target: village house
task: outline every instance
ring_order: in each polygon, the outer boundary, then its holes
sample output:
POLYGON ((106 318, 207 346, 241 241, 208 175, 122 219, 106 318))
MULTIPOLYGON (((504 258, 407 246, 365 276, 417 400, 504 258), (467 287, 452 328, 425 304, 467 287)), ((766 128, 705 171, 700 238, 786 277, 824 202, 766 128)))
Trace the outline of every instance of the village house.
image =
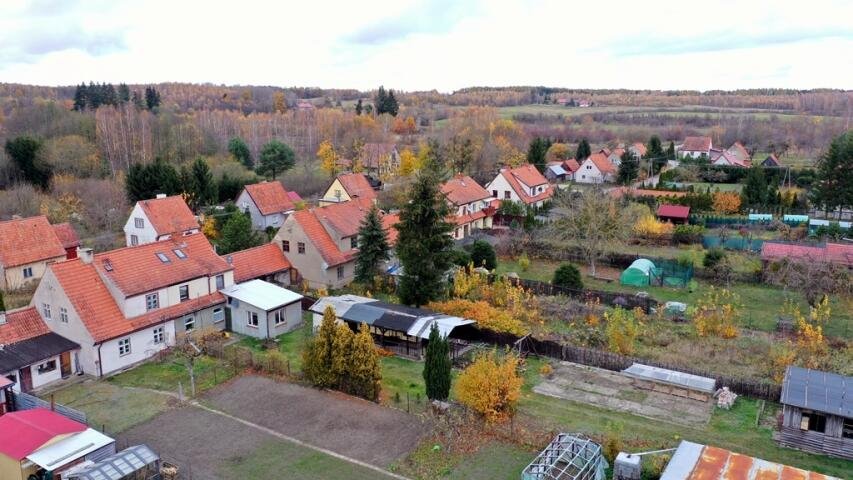
POLYGON ((657 218, 662 221, 670 222, 674 224, 687 224, 689 219, 690 211, 690 207, 688 206, 665 204, 661 204, 658 208, 656 214, 657 218))
MULTIPOLYGON (((297 211, 288 217, 274 238, 274 243, 281 248, 293 268, 291 279, 292 283, 304 281, 312 288, 328 287, 339 288, 351 282, 355 273, 355 260, 358 244, 357 233, 362 220, 374 203, 370 199, 355 199, 347 202, 309 209, 297 211)), ((384 214, 382 220, 392 246, 396 239, 396 229, 391 228, 398 220, 398 215, 384 214)))
POLYGON ((219 291, 233 284, 233 267, 220 257, 202 234, 191 234, 167 240, 95 254, 90 249, 81 249, 79 258, 51 264, 35 292, 30 305, 39 309, 42 318, 52 331, 77 343, 81 348, 76 364, 83 372, 96 376, 116 373, 148 358, 175 342, 176 335, 205 327, 222 329, 224 325, 224 298, 219 291))
POLYGON ((686 137, 679 149, 679 156, 684 157, 699 158, 704 155, 705 157, 710 158, 712 147, 712 139, 709 137, 686 137))
POLYGON ((847 376, 793 366, 789 366, 784 377, 780 402, 782 406, 782 424, 778 438, 780 445, 822 454, 853 460, 853 376, 847 376))
POLYGON ((56 412, 43 408, 38 408, 11 412, 0 416, 0 479, 7 480, 53 479, 66 478, 65 473, 73 467, 87 461, 96 462, 115 453, 115 440, 82 423, 70 419, 56 412))
POLYGON ((780 167, 783 165, 779 160, 775 154, 771 153, 759 164, 763 167, 780 167))
POLYGON ((617 147, 610 153, 607 159, 611 164, 617 167, 621 164, 621 158, 625 151, 624 147, 617 147))
POLYGON ((246 185, 236 200, 236 205, 243 211, 249 214, 252 221, 252 225, 255 230, 263 231, 270 227, 277 229, 282 225, 286 217, 296 209, 295 203, 302 200, 295 192, 288 192, 280 182, 276 181, 269 182, 264 181, 256 184, 246 185))
POLYGON ((630 151, 637 159, 644 157, 647 153, 647 149, 645 145, 641 142, 635 142, 628 147, 628 151, 630 151))
POLYGON ((201 230, 198 221, 182 197, 178 195, 170 196, 163 194, 158 194, 155 199, 138 201, 134 207, 124 227, 127 246, 133 246, 140 245, 196 233, 201 230))
POLYGON ((378 178, 382 179, 397 172, 400 166, 400 156, 395 144, 391 143, 367 143, 362 146, 359 158, 362 168, 368 173, 378 178))
POLYGON ((301 100, 297 100, 296 107, 298 112, 314 112, 316 109, 315 105, 309 100, 299 99, 301 100))
MULTIPOLYGON (((74 231, 67 223, 62 226, 52 226, 44 215, 22 219, 16 219, 0 222, 0 290, 15 290, 37 281, 42 277, 48 264, 66 259, 73 255, 66 250, 65 245, 73 243, 68 239, 62 240, 58 234, 69 235, 74 231)), ((76 238, 76 232, 72 235, 76 238)))
POLYGON ((302 324, 302 310, 301 301, 303 296, 299 294, 262 280, 252 280, 247 282, 233 285, 221 291, 226 298, 226 303, 229 314, 226 318, 226 328, 233 332, 261 339, 272 339, 282 334, 292 331, 302 324))
POLYGON ((736 140, 726 151, 729 155, 735 158, 738 163, 745 165, 751 164, 751 156, 748 151, 743 144, 736 140))
POLYGON ((534 207, 541 207, 553 196, 554 188, 540 172, 532 164, 525 164, 518 167, 510 168, 502 168, 495 178, 486 186, 486 190, 491 192, 493 198, 503 201, 507 200, 534 207))
POLYGON ((468 236, 476 230, 491 228, 495 210, 491 205, 492 199, 490 193, 468 176, 459 174, 441 185, 441 191, 445 196, 452 210, 452 222, 455 226, 453 233, 454 239, 462 239, 468 236))
POLYGON ((339 175, 334 179, 319 201, 319 206, 324 206, 349 201, 355 199, 361 199, 374 200, 378 197, 374 186, 366 175, 361 173, 348 173, 339 175))
POLYGON ((66 259, 72 259, 77 257, 77 249, 82 245, 76 231, 71 224, 66 222, 67 223, 54 224, 53 228, 56 235, 66 252, 66 259))
POLYGON ((574 180, 574 173, 581 167, 574 158, 565 160, 548 162, 544 175, 549 182, 554 183, 559 183, 574 180))
POLYGON ((610 182, 614 180, 617 173, 617 168, 609 161, 607 156, 602 153, 594 153, 582 162, 578 171, 575 175, 575 182, 582 183, 599 183, 610 182))
POLYGON ((240 251, 234 252, 224 256, 226 262, 234 268, 234 283, 238 284, 258 279, 280 285, 291 285, 290 273, 292 272, 290 263, 280 248, 273 243, 268 243, 263 245, 240 251))
POLYGON ((36 307, 31 307, 0 313, 0 377, 4 377, 14 382, 14 391, 29 392, 69 377, 76 371, 76 359, 79 345, 51 331, 43 321, 36 307))

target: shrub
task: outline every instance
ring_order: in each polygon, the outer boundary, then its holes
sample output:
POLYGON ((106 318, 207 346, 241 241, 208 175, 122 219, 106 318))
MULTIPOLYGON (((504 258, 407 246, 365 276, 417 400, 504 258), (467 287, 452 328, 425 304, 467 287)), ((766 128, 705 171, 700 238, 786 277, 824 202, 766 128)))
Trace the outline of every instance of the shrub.
POLYGON ((676 225, 673 230, 673 240, 678 243, 686 244, 697 243, 701 242, 704 229, 704 227, 700 225, 676 225))
POLYGON ((672 234, 674 226, 668 222, 662 222, 658 220, 651 214, 648 214, 643 216, 634 224, 633 229, 634 234, 640 237, 647 238, 656 238, 672 234))
POLYGON ((732 214, 740 211, 741 203, 741 199, 739 194, 735 192, 715 192, 713 195, 713 209, 716 214, 732 214))
POLYGON ((578 290, 583 290, 583 283, 579 269, 573 265, 568 263, 564 263, 559 266, 554 273, 552 283, 557 286, 578 290))
POLYGON ((497 266, 496 254, 494 249, 491 244, 483 240, 477 240, 472 245, 470 252, 470 257, 475 267, 483 267, 489 270, 494 270, 497 266))
POLYGON ((703 267, 710 269, 715 267, 725 258, 726 254, 722 248, 718 247, 715 247, 708 250, 705 255, 703 261, 703 267))
POLYGON ((455 249, 451 251, 451 260, 453 264, 462 267, 466 267, 473 262, 470 254, 467 251, 455 249))
POLYGON ((503 358, 499 358, 494 350, 478 355, 471 365, 461 372, 456 382, 455 393, 460 402, 483 416, 487 422, 492 423, 508 419, 514 415, 517 401, 520 397, 523 380, 518 374, 517 370, 519 359, 513 354, 507 354, 503 358))
POLYGON ((518 263, 522 271, 526 272, 528 269, 530 265, 530 261, 525 251, 519 256, 518 261, 518 263))
POLYGON ((617 306, 617 308, 611 312, 606 312, 604 316, 607 322, 606 329, 606 333, 609 351, 625 355, 629 355, 634 352, 636 339, 639 333, 639 328, 637 322, 632 313, 617 306))
POLYGON ((691 317, 698 335, 702 337, 709 336, 719 336, 723 338, 733 338, 738 336, 736 321, 740 313, 739 297, 734 293, 726 289, 719 289, 711 287, 709 291, 697 301, 696 305, 691 312, 691 317))

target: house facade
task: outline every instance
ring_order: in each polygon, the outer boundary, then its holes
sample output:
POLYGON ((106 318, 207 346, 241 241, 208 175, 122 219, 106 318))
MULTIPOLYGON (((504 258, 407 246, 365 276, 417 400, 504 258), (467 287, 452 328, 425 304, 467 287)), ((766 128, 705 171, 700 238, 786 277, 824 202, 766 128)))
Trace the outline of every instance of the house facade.
POLYGON ((319 205, 323 206, 345 202, 356 199, 362 199, 375 200, 377 197, 376 191, 367 176, 361 173, 348 173, 337 176, 326 190, 319 201, 319 205))
POLYGON ((540 207, 550 200, 554 193, 553 186, 549 184, 547 180, 533 165, 525 164, 518 167, 501 169, 497 175, 485 188, 494 198, 502 201, 507 200, 521 203, 528 206, 540 207))
POLYGON ((77 363, 84 372, 96 376, 108 375, 123 370, 154 355, 174 342, 178 334, 206 327, 221 329, 225 327, 224 298, 218 291, 233 284, 233 267, 215 253, 213 248, 201 233, 134 247, 127 247, 94 255, 91 251, 81 250, 79 258, 51 265, 35 292, 30 306, 51 311, 49 316, 42 314, 43 320, 52 331, 81 345, 77 363))
POLYGON ((298 201, 298 196, 294 197, 284 187, 281 183, 276 181, 270 182, 265 181, 256 184, 246 185, 236 200, 236 205, 243 211, 250 214, 254 230, 264 231, 268 228, 279 228, 283 223, 286 217, 296 209, 294 201, 298 201))
POLYGON ((167 196, 159 193, 156 198, 137 202, 134 207, 124 227, 127 246, 135 246, 197 233, 201 230, 198 221, 181 196, 167 196))
POLYGON ((226 298, 226 303, 230 318, 228 328, 234 332, 260 339, 271 339, 298 328, 302 323, 302 295, 261 280, 253 280, 231 286, 221 291, 226 298))
POLYGON ((24 219, 16 219, 0 222, 0 290, 16 290, 36 282, 43 276, 48 264, 63 260, 68 256, 63 244, 56 233, 55 226, 51 225, 45 216, 38 216, 24 219))
POLYGON ((395 144, 391 143, 367 143, 363 145, 360 154, 359 159, 364 170, 378 178, 382 179, 397 172, 400 166, 400 156, 395 144))
POLYGON ((13 390, 27 392, 41 388, 69 377, 76 371, 76 361, 79 345, 51 331, 43 321, 36 307, 28 307, 18 310, 0 313, 0 343, 3 347, 0 351, 0 376, 14 381, 13 390))
POLYGON ((495 211, 493 207, 491 194, 470 177, 459 174, 441 185, 441 191, 445 196, 452 210, 452 220, 455 226, 452 236, 456 239, 462 239, 468 236, 476 230, 491 228, 495 211))
POLYGON ((679 156, 684 157, 699 158, 702 156, 710 157, 712 147, 713 149, 712 140, 710 137, 686 137, 679 149, 679 156))
POLYGON ((601 153, 595 153, 586 159, 581 163, 580 168, 575 175, 575 181, 579 183, 602 183, 614 181, 618 169, 608 159, 608 157, 601 153))

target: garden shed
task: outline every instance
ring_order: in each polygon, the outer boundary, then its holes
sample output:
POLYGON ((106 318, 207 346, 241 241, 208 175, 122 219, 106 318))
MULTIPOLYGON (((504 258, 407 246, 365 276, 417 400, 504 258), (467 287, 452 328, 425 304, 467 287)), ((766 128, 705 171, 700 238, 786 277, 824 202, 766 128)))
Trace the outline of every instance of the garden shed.
POLYGON ((634 261, 620 276, 620 283, 623 285, 642 286, 646 286, 650 285, 652 280, 656 275, 657 270, 654 264, 651 260, 641 258, 634 261))

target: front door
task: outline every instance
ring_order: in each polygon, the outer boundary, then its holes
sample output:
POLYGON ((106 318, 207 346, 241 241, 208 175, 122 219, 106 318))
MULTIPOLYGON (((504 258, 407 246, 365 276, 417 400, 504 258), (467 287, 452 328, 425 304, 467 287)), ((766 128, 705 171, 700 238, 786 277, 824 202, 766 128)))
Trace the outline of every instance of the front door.
POLYGON ((64 379, 71 375, 71 352, 63 352, 60 356, 60 360, 61 374, 64 379))
POLYGON ((32 380, 31 370, 29 366, 19 370, 19 376, 21 381, 20 388, 22 392, 27 392, 31 391, 33 387, 32 380))

